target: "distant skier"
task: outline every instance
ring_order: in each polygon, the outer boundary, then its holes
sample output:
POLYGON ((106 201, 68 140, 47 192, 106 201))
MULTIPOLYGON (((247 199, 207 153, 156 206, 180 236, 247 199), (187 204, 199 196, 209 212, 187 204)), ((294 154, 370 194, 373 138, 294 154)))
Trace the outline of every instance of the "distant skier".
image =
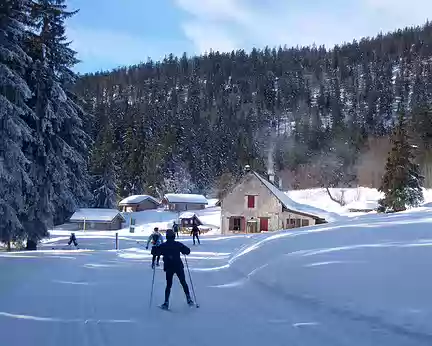
POLYGON ((195 245, 195 237, 197 240, 199 245, 200 245, 200 241, 199 237, 200 233, 201 233, 199 228, 198 227, 194 221, 192 228, 191 234, 193 237, 193 245, 195 245))
POLYGON ((176 222, 175 220, 173 223, 173 225, 172 229, 174 233, 175 233, 177 238, 179 238, 179 226, 176 222))
MULTIPOLYGON (((152 245, 152 249, 159 246, 163 243, 163 237, 159 231, 160 230, 156 227, 155 226, 154 231, 149 237, 147 242, 146 249, 148 249, 149 245, 150 241, 152 245)), ((160 256, 161 255, 157 256, 153 254, 151 267, 154 268, 155 266, 155 259, 156 261, 156 266, 159 266, 160 256)))
POLYGON ((69 246, 73 243, 75 247, 78 247, 78 243, 76 238, 75 233, 71 233, 71 235, 68 242, 68 246, 69 246))
POLYGON ((163 255, 164 269, 166 273, 166 279, 165 300, 161 307, 163 309, 169 309, 169 299, 173 281, 174 274, 176 274, 183 288, 188 305, 193 305, 194 303, 190 296, 189 288, 186 282, 183 263, 180 257, 180 253, 186 255, 190 254, 190 249, 182 243, 175 241, 175 234, 173 230, 167 230, 166 235, 166 242, 156 247, 152 247, 152 254, 158 256, 163 255))

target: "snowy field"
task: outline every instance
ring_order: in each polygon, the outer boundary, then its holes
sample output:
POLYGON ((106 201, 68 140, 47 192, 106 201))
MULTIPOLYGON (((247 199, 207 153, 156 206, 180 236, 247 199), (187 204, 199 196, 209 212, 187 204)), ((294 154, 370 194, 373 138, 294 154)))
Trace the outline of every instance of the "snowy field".
POLYGON ((0 253, 0 320, 1 344, 10 346, 43 345, 150 345, 284 345, 326 346, 350 345, 357 346, 376 345, 391 346, 432 345, 432 312, 430 264, 432 260, 432 208, 419 208, 412 211, 390 215, 368 214, 325 225, 267 234, 228 237, 210 236, 203 238, 201 246, 192 246, 190 236, 180 239, 193 249, 188 259, 200 309, 187 307, 178 282, 174 282, 170 312, 162 311, 155 306, 163 302, 164 274, 161 269, 156 270, 154 299, 149 309, 149 301, 152 278, 149 253, 139 242, 140 236, 122 236, 119 252, 114 250, 111 236, 98 236, 77 237, 82 250, 59 250, 65 245, 62 237, 52 239, 36 252, 0 253))

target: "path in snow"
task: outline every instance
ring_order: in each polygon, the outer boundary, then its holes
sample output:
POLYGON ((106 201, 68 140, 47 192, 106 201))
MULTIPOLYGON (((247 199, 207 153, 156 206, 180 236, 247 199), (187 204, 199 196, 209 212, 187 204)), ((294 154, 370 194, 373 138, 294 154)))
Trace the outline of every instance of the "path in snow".
POLYGON ((287 295, 252 279, 247 279, 232 269, 216 269, 226 265, 229 253, 249 242, 250 238, 235 238, 203 241, 203 245, 192 248, 193 252, 189 259, 200 309, 187 307, 179 284, 175 280, 171 300, 172 312, 163 312, 155 306, 162 303, 164 290, 164 273, 160 268, 156 273, 155 291, 153 307, 149 310, 149 296, 152 273, 149 253, 139 248, 118 252, 102 250, 111 248, 111 242, 95 238, 85 240, 86 247, 99 250, 93 251, 49 251, 33 253, 3 254, 0 258, 0 272, 8 274, 0 276, 0 329, 2 344, 10 346, 34 345, 39 346, 77 346, 142 345, 146 344, 203 346, 236 345, 304 345, 308 346, 369 345, 389 345, 393 346, 430 345, 432 341, 427 335, 411 333, 385 325, 376 320, 358 319, 335 310, 321 308, 298 297, 287 295))

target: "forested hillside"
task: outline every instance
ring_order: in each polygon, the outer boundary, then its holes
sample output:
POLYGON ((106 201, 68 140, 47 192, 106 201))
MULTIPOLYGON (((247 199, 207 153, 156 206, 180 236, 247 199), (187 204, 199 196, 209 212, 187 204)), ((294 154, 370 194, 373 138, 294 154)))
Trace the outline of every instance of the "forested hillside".
POLYGON ((95 116, 90 128, 96 144, 91 157, 92 172, 99 178, 94 188, 105 194, 117 189, 120 195, 145 192, 160 194, 168 190, 211 193, 230 182, 247 163, 257 170, 276 170, 282 178, 285 188, 348 185, 379 186, 389 148, 388 137, 398 113, 403 112, 408 116, 410 129, 418 147, 417 157, 426 176, 426 186, 431 187, 430 165, 432 121, 429 111, 432 100, 432 24, 427 23, 424 27, 411 28, 338 46, 331 50, 321 47, 253 49, 250 53, 241 50, 230 53, 211 52, 203 56, 193 58, 169 56, 160 62, 148 61, 139 65, 84 76, 79 80, 77 91, 84 100, 86 110, 95 116))

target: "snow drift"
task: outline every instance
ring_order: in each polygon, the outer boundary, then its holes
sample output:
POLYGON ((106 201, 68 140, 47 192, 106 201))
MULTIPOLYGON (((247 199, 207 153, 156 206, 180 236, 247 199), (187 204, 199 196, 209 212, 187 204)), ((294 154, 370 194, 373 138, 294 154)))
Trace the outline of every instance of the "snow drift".
POLYGON ((432 280, 429 274, 432 261, 432 210, 422 210, 391 215, 371 215, 359 217, 348 223, 335 223, 293 232, 285 231, 268 236, 255 236, 254 242, 237 251, 230 259, 230 269, 241 274, 247 279, 246 284, 254 282, 267 286, 272 291, 298 301, 357 319, 366 319, 378 325, 394 328, 401 328, 410 333, 423 333, 432 336, 432 301, 429 296, 432 289, 432 280))

